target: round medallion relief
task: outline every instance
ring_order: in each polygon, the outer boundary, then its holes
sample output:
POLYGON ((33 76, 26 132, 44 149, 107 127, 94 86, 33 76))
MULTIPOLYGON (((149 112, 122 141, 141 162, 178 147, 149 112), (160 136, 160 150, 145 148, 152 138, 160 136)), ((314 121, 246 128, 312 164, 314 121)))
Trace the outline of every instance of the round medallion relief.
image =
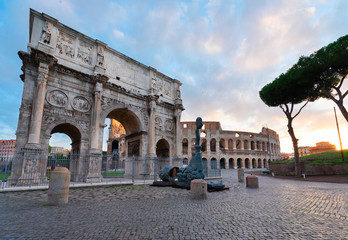
POLYGON ((168 131, 172 131, 174 126, 172 121, 170 120, 166 120, 165 125, 166 130, 168 131))
POLYGON ((67 95, 63 92, 59 90, 53 90, 47 94, 46 99, 51 105, 58 107, 65 107, 68 103, 68 99, 67 95))
POLYGON ((89 102, 86 98, 81 96, 78 96, 74 98, 71 104, 73 108, 74 109, 81 112, 85 112, 89 111, 90 107, 90 103, 89 102))

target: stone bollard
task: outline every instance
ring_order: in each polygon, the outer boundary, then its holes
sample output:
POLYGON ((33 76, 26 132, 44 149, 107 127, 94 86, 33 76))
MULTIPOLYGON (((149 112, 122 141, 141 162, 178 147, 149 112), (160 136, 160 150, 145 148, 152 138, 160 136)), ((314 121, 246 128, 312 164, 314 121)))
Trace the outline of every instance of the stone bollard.
POLYGON ((244 169, 240 168, 239 170, 238 168, 238 182, 244 182, 244 169))
POLYGON ((258 177, 254 175, 250 175, 252 176, 247 176, 246 179, 246 187, 251 188, 258 188, 259 186, 258 181, 258 177))
POLYGON ((70 172, 67 168, 63 167, 56 167, 52 173, 51 174, 49 183, 48 196, 48 204, 51 205, 63 205, 68 203, 69 192, 70 176, 70 172))
POLYGON ((201 179, 195 179, 191 181, 190 188, 190 195, 191 199, 206 199, 207 197, 207 183, 205 180, 201 179))

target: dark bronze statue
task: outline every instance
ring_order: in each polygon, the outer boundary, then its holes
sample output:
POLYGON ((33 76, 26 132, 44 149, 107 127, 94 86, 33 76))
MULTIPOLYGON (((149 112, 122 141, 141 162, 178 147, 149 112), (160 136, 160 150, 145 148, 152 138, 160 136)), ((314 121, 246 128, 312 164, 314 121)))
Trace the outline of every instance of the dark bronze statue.
POLYGON ((200 132, 199 134, 201 127, 202 129, 203 124, 202 122, 202 118, 198 117, 196 120, 196 126, 195 135, 196 133, 195 144, 197 146, 201 144, 199 144, 200 142, 200 132))

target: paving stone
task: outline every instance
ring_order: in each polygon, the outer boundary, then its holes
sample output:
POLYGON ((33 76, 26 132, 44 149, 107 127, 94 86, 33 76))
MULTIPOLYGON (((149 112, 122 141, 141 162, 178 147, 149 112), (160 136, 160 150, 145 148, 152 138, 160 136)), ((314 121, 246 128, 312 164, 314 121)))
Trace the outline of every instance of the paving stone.
POLYGON ((346 224, 348 213, 348 185, 342 184, 297 181, 260 176, 259 180, 261 188, 257 189, 247 189, 244 183, 238 183, 237 171, 233 170, 223 171, 224 183, 231 188, 227 191, 208 193, 208 199, 199 201, 190 199, 188 190, 183 189, 143 186, 125 186, 70 189, 69 204, 63 207, 47 206, 47 191, 13 192, 0 193, 0 239, 347 239, 348 231, 346 224))

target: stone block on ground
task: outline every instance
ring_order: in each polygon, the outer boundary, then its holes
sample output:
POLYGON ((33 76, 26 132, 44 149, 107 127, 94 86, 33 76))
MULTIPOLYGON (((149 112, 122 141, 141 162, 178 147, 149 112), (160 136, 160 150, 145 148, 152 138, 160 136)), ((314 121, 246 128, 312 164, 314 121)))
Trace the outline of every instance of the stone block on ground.
POLYGON ((205 180, 199 179, 195 179, 191 181, 190 188, 190 195, 191 199, 206 199, 207 197, 207 183, 205 180))
POLYGON ((254 175, 249 175, 251 176, 247 176, 246 179, 246 187, 251 188, 258 188, 259 186, 258 181, 258 177, 254 175))

